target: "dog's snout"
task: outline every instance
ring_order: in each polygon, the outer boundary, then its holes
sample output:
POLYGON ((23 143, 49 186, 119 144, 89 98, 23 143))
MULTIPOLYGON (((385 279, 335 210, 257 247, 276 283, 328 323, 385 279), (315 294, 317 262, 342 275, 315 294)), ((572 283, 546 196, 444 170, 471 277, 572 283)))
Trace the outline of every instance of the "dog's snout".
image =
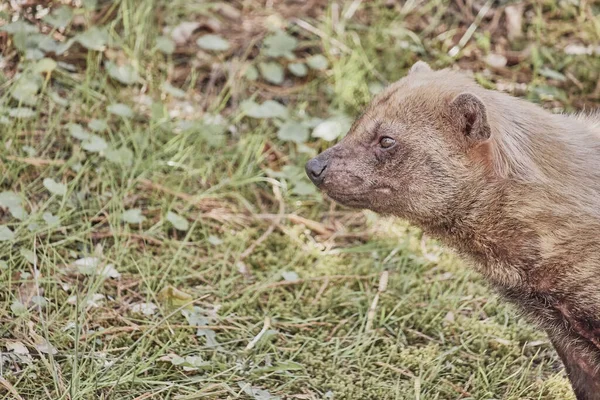
POLYGON ((308 176, 313 183, 318 186, 323 182, 326 173, 327 165, 327 160, 322 159, 322 158, 318 156, 308 161, 305 167, 306 172, 308 176))

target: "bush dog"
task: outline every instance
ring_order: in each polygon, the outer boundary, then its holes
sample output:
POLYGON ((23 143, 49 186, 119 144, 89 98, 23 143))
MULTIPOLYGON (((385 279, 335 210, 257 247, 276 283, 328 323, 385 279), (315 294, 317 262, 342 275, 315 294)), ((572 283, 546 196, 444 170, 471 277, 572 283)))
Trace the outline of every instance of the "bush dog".
POLYGON ((447 70, 434 71, 426 63, 418 61, 407 75, 378 94, 342 140, 306 163, 306 171, 312 182, 334 200, 346 206, 368 209, 407 220, 451 247, 468 260, 503 297, 514 303, 546 332, 563 362, 578 400, 600 400, 600 113, 574 116, 553 114, 538 106, 502 93, 482 88, 464 73, 447 70))

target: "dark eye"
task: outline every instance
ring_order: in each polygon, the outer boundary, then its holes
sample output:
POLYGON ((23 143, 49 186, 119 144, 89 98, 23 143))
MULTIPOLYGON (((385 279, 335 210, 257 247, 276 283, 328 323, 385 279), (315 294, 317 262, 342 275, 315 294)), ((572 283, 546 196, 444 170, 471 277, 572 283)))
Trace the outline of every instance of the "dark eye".
POLYGON ((380 139, 379 143, 382 148, 386 148, 384 149, 390 148, 395 145, 396 141, 393 138, 389 137, 384 137, 380 139))

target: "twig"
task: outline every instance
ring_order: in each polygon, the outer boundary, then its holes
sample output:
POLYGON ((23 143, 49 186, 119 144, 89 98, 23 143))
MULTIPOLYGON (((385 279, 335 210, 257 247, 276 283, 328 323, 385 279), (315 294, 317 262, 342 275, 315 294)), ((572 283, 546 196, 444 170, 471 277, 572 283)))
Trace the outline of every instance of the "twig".
POLYGON ((21 400, 25 400, 19 394, 11 383, 6 380, 5 378, 0 376, 0 385, 6 388, 16 399, 21 400))
POLYGON ((464 47, 468 42, 479 26, 481 21, 491 6, 493 0, 488 0, 482 7, 473 22, 466 31, 459 41, 457 45, 453 46, 449 51, 448 54, 450 57, 455 57, 464 47))
POLYGON ((329 279, 325 279, 325 280, 321 286, 315 297, 311 303, 312 305, 316 305, 329 284, 329 279))
POLYGON ((263 327, 259 333, 255 336, 253 340, 249 342, 245 349, 247 351, 252 349, 264 335, 267 332, 271 325, 270 319, 267 315, 265 318, 263 327))
POLYGON ((328 342, 332 339, 335 334, 340 328, 342 326, 349 321, 347 320, 349 319, 343 319, 338 323, 330 333, 326 339, 325 341, 328 342))
POLYGON ((59 166, 65 164, 65 160, 54 160, 38 158, 25 158, 13 156, 6 156, 8 160, 20 162, 35 166, 57 165, 59 166))
POLYGON ((372 330, 373 323, 380 294, 384 292, 387 288, 387 286, 389 275, 389 271, 383 271, 380 277, 380 280, 378 290, 373 300, 368 312, 367 317, 366 331, 368 332, 372 330))

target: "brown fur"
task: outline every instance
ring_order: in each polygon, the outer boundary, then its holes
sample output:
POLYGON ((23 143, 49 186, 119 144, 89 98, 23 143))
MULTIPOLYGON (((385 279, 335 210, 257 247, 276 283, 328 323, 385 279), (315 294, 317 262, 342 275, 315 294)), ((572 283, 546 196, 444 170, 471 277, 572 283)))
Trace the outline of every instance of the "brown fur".
POLYGON ((600 114, 572 116, 552 114, 537 106, 501 93, 483 89, 464 74, 447 70, 433 71, 424 63, 417 63, 407 76, 389 87, 375 99, 341 142, 318 156, 308 164, 318 162, 320 175, 311 178, 331 197, 343 204, 402 217, 453 247, 466 257, 501 294, 518 305, 546 331, 564 363, 578 400, 600 400, 600 114), (392 137, 397 145, 386 149, 378 144, 382 137, 392 137))

